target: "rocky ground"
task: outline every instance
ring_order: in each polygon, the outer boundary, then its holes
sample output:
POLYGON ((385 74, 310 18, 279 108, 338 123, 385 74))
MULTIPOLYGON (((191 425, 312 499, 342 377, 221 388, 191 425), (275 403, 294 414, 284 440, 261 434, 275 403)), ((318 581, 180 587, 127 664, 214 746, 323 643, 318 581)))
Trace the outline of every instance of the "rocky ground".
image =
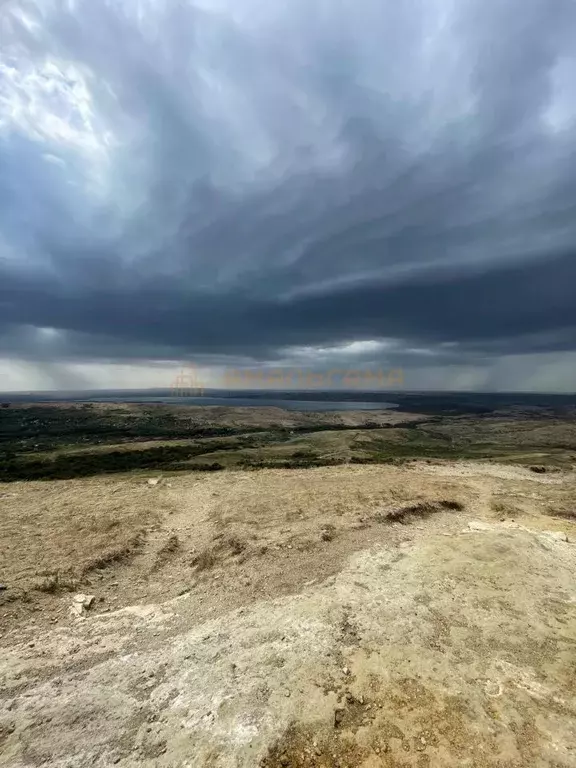
POLYGON ((573 472, 537 473, 509 466, 423 461, 403 467, 368 466, 183 475, 167 479, 124 478, 7 484, 0 489, 4 530, 1 547, 0 638, 0 766, 122 766, 303 767, 576 766, 576 526, 573 472))

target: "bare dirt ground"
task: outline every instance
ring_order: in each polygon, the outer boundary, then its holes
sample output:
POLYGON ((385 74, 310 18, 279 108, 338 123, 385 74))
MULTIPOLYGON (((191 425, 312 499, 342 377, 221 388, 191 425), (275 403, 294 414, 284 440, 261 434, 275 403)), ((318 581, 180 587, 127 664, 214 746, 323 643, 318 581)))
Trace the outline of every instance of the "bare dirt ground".
POLYGON ((403 466, 354 466, 299 470, 179 474, 150 485, 141 477, 129 476, 86 480, 12 483, 1 486, 0 597, 0 766, 159 766, 372 768, 446 766, 576 766, 576 525, 573 472, 538 473, 498 464, 419 462, 403 466), (80 618, 69 611, 75 591, 95 596, 91 608, 80 618))

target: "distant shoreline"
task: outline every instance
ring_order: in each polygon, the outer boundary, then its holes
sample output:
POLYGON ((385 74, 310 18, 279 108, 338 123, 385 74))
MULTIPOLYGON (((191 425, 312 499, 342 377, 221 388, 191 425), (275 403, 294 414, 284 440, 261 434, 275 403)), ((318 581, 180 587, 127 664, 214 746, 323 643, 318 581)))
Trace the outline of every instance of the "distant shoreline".
MULTIPOLYGON (((115 392, 106 394, 80 393, 59 396, 52 394, 43 396, 39 393, 21 394, 17 396, 4 396, 4 401, 16 404, 36 403, 41 404, 55 404, 106 403, 181 406, 212 407, 216 406, 227 407, 247 407, 254 408, 273 407, 288 410, 318 411, 355 410, 385 410, 397 408, 398 404, 387 401, 373 400, 371 392, 370 399, 332 399, 324 397, 311 397, 300 399, 271 393, 253 394, 235 394, 214 396, 207 394, 200 396, 180 396, 137 393, 121 393, 115 392)), ((363 393, 354 393, 355 398, 361 398, 363 393)))

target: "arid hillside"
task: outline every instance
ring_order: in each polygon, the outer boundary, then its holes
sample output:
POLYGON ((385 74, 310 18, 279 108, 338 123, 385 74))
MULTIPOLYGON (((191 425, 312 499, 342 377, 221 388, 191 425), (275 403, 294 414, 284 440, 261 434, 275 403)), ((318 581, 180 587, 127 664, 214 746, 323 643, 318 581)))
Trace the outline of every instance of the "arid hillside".
POLYGON ((370 768, 464 766, 576 766, 576 526, 573 471, 539 472, 506 465, 440 461, 394 466, 342 466, 311 469, 179 473, 170 477, 133 475, 77 480, 5 483, 0 489, 3 532, 0 544, 0 766, 158 766, 370 768))

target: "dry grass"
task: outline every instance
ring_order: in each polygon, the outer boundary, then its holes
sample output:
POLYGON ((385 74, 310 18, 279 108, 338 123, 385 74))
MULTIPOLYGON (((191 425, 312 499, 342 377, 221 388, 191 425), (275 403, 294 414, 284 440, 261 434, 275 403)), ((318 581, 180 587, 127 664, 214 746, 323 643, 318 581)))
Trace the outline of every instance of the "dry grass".
POLYGON ((153 571, 163 567, 172 560, 173 556, 181 549, 181 543, 177 534, 171 534, 160 548, 156 554, 156 558, 152 567, 153 571))
MULTIPOLYGON (((69 598, 42 596, 33 624, 7 635, 4 670, 15 702, 4 718, 11 729, 6 755, 40 756, 46 764, 84 765, 95 760, 140 764, 159 760, 174 766, 193 756, 202 764, 256 762, 263 768, 363 768, 474 764, 486 766, 547 764, 550 755, 565 758, 555 747, 571 743, 574 681, 571 643, 576 636, 569 605, 574 583, 574 552, 569 543, 544 540, 518 528, 467 534, 467 522, 490 516, 492 499, 515 499, 548 530, 551 520, 540 513, 546 509, 567 510, 574 495, 574 472, 555 478, 498 464, 447 463, 404 467, 348 467, 295 471, 230 472, 218 475, 186 474, 151 489, 143 481, 51 483, 11 486, 20 494, 9 517, 31 516, 20 543, 22 549, 36 530, 48 531, 53 556, 77 519, 93 518, 91 536, 124 540, 124 514, 132 527, 142 526, 141 511, 166 512, 131 565, 97 574, 92 617, 81 623, 68 616, 69 598), (61 618, 45 632, 39 624, 54 605, 61 618), (244 721, 254 727, 249 751, 236 726, 244 721), (149 568, 158 554, 171 560, 149 580, 149 568), (121 683, 121 696, 105 696, 121 683), (422 519, 410 530, 399 524, 422 519), (107 618, 96 618, 99 610, 110 611, 107 618), (43 513, 46 498, 58 493, 43 513), (182 731, 182 716, 191 718, 182 731)), ((74 553, 86 565, 96 560, 86 549, 74 553)), ((572 540, 573 523, 562 522, 572 540)), ((59 578, 46 586, 59 589, 59 578)))
POLYGON ((197 572, 208 570, 212 568, 218 563, 232 557, 237 557, 243 555, 248 545, 247 541, 234 534, 227 535, 220 533, 214 537, 215 543, 202 549, 192 560, 191 564, 197 572))
POLYGON ((336 526, 332 524, 325 524, 321 532, 321 539, 324 541, 331 541, 335 538, 337 530, 336 526))
MULTIPOLYGON (((101 552, 96 552, 91 556, 87 556, 76 565, 64 570, 51 570, 37 573, 42 578, 31 585, 38 591, 53 594, 60 592, 73 591, 78 589, 82 582, 91 572, 103 569, 113 565, 128 561, 139 551, 145 537, 143 531, 131 536, 129 531, 125 531, 126 539, 122 541, 119 537, 112 543, 103 546, 101 552)), ((98 537, 91 536, 90 540, 98 546, 98 537)))
POLYGON ((506 501, 496 500, 492 500, 491 504, 491 508, 495 515, 502 519, 505 518, 511 518, 513 519, 524 514, 523 510, 516 505, 506 501))
POLYGON ((217 568, 222 583, 229 572, 237 590, 239 576, 261 586, 245 587, 257 594, 291 589, 322 574, 336 573, 349 555, 374 541, 391 542, 403 534, 399 525, 422 520, 422 527, 431 532, 455 525, 460 509, 472 517, 520 515, 520 510, 505 505, 516 500, 531 527, 551 528, 550 514, 563 519, 557 523, 571 536, 574 528, 572 475, 551 477, 498 465, 430 464, 422 462, 406 466, 349 466, 295 470, 232 471, 224 473, 190 473, 172 477, 169 483, 149 487, 146 476, 41 482, 16 482, 1 487, 0 500, 3 529, 0 539, 0 582, 8 587, 0 593, 0 602, 12 612, 36 611, 36 604, 62 606, 62 594, 70 590, 96 593, 106 608, 172 596, 195 581, 194 576, 217 568))
POLYGON ((44 452, 37 451, 33 454, 36 459, 55 456, 54 454, 71 456, 75 455, 114 452, 128 452, 138 450, 144 451, 153 448, 165 446, 171 447, 176 446, 194 446, 197 442, 192 439, 157 439, 153 440, 137 439, 133 439, 123 442, 111 442, 104 444, 74 445, 66 445, 54 451, 44 452))
POLYGON ((91 481, 23 482, 10 484, 10 495, 2 499, 2 535, 0 542, 1 579, 12 590, 26 591, 32 589, 50 593, 75 589, 89 573, 130 559, 143 543, 148 527, 156 519, 157 511, 151 508, 148 488, 128 482, 89 480, 91 481))
POLYGON ((453 500, 443 500, 438 503, 443 509, 455 511, 461 511, 464 509, 464 505, 461 502, 453 500))
POLYGON ((218 560, 214 547, 207 547, 192 558, 191 565, 195 568, 196 572, 200 572, 212 569, 216 564, 218 560))
POLYGON ((176 534, 172 534, 161 548, 158 553, 159 556, 168 556, 175 553, 179 549, 180 545, 179 539, 176 534))
POLYGON ((548 514, 553 517, 572 521, 576 521, 576 509, 572 508, 568 509, 553 509, 549 510, 548 514))
POLYGON ((78 584, 78 579, 71 572, 58 572, 47 574, 35 584, 36 591, 52 594, 64 591, 76 591, 78 584))
POLYGON ((399 508, 386 513, 382 514, 380 522, 392 522, 407 523, 412 519, 425 518, 435 513, 447 510, 460 511, 465 507, 460 502, 449 500, 444 500, 435 502, 424 502, 399 508))
MULTIPOLYGON (((462 492, 462 484, 442 477, 428 476, 404 468, 388 467, 347 466, 336 468, 319 468, 299 470, 276 469, 253 472, 232 472, 209 478, 209 484, 195 490, 195 502, 205 507, 216 531, 236 536, 250 545, 245 555, 250 556, 257 547, 292 547, 299 550, 302 546, 315 546, 320 542, 331 542, 347 532, 363 528, 400 509, 429 502, 435 503, 434 512, 445 512, 462 508, 463 502, 468 506, 468 500, 462 492)), ((414 512, 413 516, 426 511, 424 507, 414 512)))

